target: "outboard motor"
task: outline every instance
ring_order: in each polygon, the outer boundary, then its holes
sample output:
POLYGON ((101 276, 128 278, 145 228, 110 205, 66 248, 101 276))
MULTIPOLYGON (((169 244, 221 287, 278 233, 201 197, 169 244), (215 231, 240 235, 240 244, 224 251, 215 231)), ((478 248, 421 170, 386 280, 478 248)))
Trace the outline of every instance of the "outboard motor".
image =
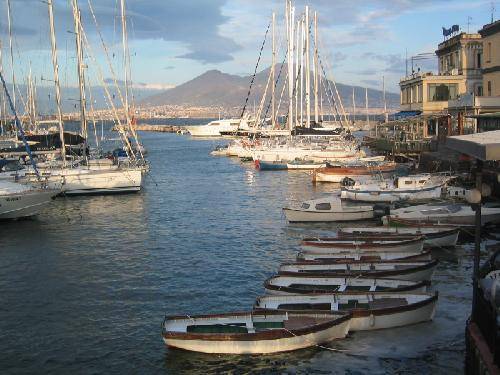
POLYGON ((374 213, 374 217, 378 218, 384 216, 390 215, 390 211, 391 207, 389 204, 378 203, 373 206, 374 213))

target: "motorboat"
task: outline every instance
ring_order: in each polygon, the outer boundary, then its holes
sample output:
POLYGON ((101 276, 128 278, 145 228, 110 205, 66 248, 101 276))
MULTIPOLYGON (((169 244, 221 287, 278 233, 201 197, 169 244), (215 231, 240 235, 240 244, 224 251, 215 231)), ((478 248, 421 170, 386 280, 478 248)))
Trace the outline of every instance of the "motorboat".
POLYGON ((327 167, 316 169, 313 173, 313 182, 324 182, 339 183, 343 182, 345 178, 349 178, 353 179, 361 177, 377 175, 377 174, 388 175, 394 173, 397 167, 397 164, 393 162, 366 162, 351 165, 338 163, 339 164, 333 164, 329 163, 327 167))
POLYGON ((287 164, 286 162, 278 161, 268 161, 254 160, 254 164, 256 169, 263 171, 274 170, 287 170, 287 164))
POLYGON ((287 220, 291 223, 302 222, 333 222, 354 221, 372 219, 374 216, 374 211, 373 206, 349 205, 342 202, 338 197, 332 196, 328 197, 306 201, 297 207, 287 207, 283 208, 283 211, 287 220))
POLYGON ((191 136, 196 137, 220 137, 222 136, 221 132, 228 133, 237 131, 243 129, 248 130, 249 127, 246 119, 219 119, 221 120, 212 121, 205 125, 186 126, 185 129, 189 132, 191 136))
POLYGON ((397 261, 395 262, 369 262, 365 263, 361 262, 346 263, 317 261, 306 261, 282 264, 279 268, 278 274, 292 276, 324 276, 347 277, 360 277, 358 276, 377 278, 390 278, 402 280, 417 281, 421 281, 425 280, 430 281, 437 265, 437 260, 432 261, 408 262, 397 261))
POLYGON ((426 292, 429 282, 425 281, 417 282, 402 280, 388 279, 384 278, 380 279, 359 277, 353 277, 307 276, 283 276, 279 275, 269 278, 264 282, 264 286, 267 293, 272 295, 295 294, 326 293, 338 292, 355 293, 395 292, 396 293, 405 291, 420 292, 426 292))
POLYGON ((448 176, 423 174, 395 178, 392 182, 387 181, 379 182, 362 182, 358 181, 352 186, 343 186, 341 189, 341 198, 354 201, 391 203, 401 201, 411 202, 437 199, 441 197, 442 193, 442 189, 450 179, 448 176))
POLYGON ((43 187, 39 187, 34 185, 26 185, 11 181, 0 181, 0 219, 15 219, 33 216, 36 215, 51 202, 53 197, 60 193, 60 190, 56 189, 51 189, 43 187))
POLYGON ((254 311, 247 313, 230 313, 226 314, 193 316, 193 315, 165 317, 162 326, 162 338, 167 346, 191 351, 216 354, 261 354, 276 353, 296 350, 327 343, 333 340, 345 338, 349 330, 351 317, 350 313, 334 312, 317 313, 313 312, 304 312, 254 311))
POLYGON ((434 316, 438 297, 438 293, 367 293, 363 294, 345 293, 331 293, 329 294, 272 295, 257 298, 253 309, 259 311, 288 311, 329 312, 346 311, 352 314, 350 326, 350 331, 360 331, 392 328, 406 326, 432 320, 434 316))

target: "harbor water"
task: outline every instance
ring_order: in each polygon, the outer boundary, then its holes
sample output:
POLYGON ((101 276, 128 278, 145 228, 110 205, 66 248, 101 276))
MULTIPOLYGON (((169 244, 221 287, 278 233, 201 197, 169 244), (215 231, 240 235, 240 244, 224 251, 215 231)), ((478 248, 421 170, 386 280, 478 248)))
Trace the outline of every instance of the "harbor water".
POLYGON ((433 281, 433 288, 439 291, 439 303, 434 321, 398 329, 352 333, 347 339, 329 343, 330 349, 315 348, 276 355, 242 356, 210 355, 167 349, 161 338, 161 325, 164 314, 198 314, 250 310, 256 297, 264 293, 263 281, 274 274, 281 262, 293 259, 297 252, 299 240, 306 235, 327 233, 335 229, 334 225, 286 225, 281 209, 286 203, 319 196, 332 190, 327 186, 312 186, 310 174, 302 172, 260 172, 236 159, 211 157, 208 152, 219 142, 212 140, 193 140, 186 136, 162 133, 142 133, 142 140, 148 152, 151 170, 142 193, 129 195, 59 198, 36 219, 0 223, 0 369, 3 374, 39 373, 112 374, 140 373, 197 374, 226 373, 305 373, 309 374, 458 373, 463 371, 465 321, 470 312, 471 295, 472 247, 466 244, 453 249, 436 250, 433 255, 440 260, 433 281))

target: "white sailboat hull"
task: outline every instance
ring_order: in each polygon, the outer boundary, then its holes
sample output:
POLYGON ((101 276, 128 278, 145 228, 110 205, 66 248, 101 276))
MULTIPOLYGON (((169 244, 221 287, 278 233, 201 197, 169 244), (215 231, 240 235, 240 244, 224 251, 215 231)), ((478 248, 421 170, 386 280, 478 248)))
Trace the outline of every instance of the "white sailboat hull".
POLYGON ((47 189, 46 191, 40 190, 5 196, 0 196, 0 219, 15 219, 33 216, 36 215, 52 201, 52 198, 60 192, 59 190, 51 190, 47 189))

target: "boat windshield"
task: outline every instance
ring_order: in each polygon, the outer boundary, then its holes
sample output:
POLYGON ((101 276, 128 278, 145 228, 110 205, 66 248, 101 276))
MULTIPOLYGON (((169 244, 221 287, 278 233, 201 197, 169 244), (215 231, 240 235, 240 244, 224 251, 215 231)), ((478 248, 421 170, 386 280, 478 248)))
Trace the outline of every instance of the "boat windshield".
POLYGON ((327 203, 319 203, 315 205, 316 210, 331 210, 331 204, 326 202, 327 203))
POLYGON ((302 204, 301 208, 305 209, 309 209, 310 208, 310 204, 308 203, 302 203, 302 204))

